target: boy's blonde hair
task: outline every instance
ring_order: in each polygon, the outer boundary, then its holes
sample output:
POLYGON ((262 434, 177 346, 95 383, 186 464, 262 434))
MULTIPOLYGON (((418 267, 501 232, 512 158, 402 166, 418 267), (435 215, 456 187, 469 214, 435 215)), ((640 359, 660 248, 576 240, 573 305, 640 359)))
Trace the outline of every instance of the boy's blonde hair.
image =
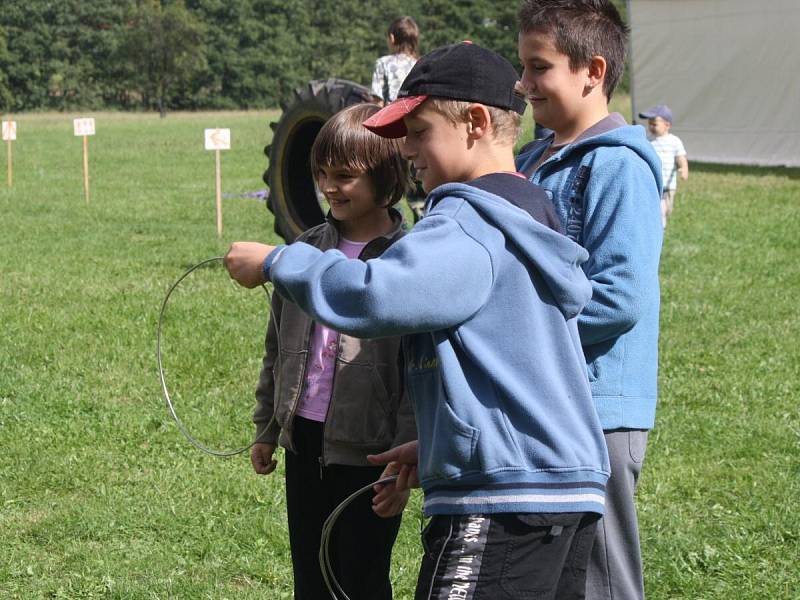
POLYGON ((312 172, 315 179, 322 168, 342 168, 367 175, 371 180, 376 192, 376 199, 380 205, 390 207, 400 201, 410 184, 409 163, 401 156, 399 140, 381 137, 366 129, 361 123, 378 111, 379 107, 373 104, 358 104, 338 112, 323 125, 312 146, 310 160, 312 172))
MULTIPOLYGON (((492 123, 492 129, 491 133, 494 140, 500 143, 513 146, 517 141, 520 135, 521 115, 513 110, 504 109, 484 104, 489 112, 492 123)), ((431 97, 426 100, 426 104, 454 124, 463 123, 469 120, 468 112, 470 106, 475 102, 462 101, 436 97, 431 97)))

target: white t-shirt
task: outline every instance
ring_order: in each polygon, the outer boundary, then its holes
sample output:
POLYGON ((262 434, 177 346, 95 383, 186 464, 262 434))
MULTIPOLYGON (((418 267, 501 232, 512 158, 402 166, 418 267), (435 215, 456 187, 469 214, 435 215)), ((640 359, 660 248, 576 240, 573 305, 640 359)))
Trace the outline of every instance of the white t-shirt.
POLYGON ((657 137, 652 137, 648 135, 648 139, 652 144, 662 163, 662 178, 664 190, 676 190, 678 169, 676 162, 676 158, 680 156, 686 156, 686 152, 682 141, 676 136, 670 133, 657 137))
POLYGON ((390 102, 396 99, 400 86, 416 62, 417 59, 407 54, 402 53, 383 56, 376 61, 373 75, 371 92, 376 96, 390 102), (385 79, 388 84, 388 98, 384 98, 384 83, 385 79))

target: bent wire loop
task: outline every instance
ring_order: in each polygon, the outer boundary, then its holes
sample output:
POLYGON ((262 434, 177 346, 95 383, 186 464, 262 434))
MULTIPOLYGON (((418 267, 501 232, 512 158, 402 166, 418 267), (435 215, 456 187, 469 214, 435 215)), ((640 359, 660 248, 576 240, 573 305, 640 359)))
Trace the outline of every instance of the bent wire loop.
MULTIPOLYGON (((183 280, 196 270, 212 262, 222 261, 225 257, 217 256, 202 261, 189 268, 172 284, 163 300, 159 315, 157 333, 157 364, 163 396, 169 411, 179 430, 194 447, 207 454, 219 457, 231 457, 249 450, 259 439, 255 439, 247 446, 239 449, 223 451, 208 447, 193 436, 184 425, 177 413, 169 392, 163 368, 162 351, 163 323, 170 297, 183 280)), ((350 600, 335 577, 331 563, 329 546, 331 534, 337 520, 341 514, 357 497, 372 490, 374 486, 394 482, 397 478, 397 474, 380 479, 359 489, 350 495, 332 511, 323 525, 320 543, 319 562, 324 581, 333 600, 350 600)), ((266 286, 262 286, 266 293, 268 304, 271 310, 270 294, 266 286)), ((265 431, 271 427, 275 418, 274 413, 265 431)), ((278 322, 274 324, 278 331, 278 322)))
POLYGON ((329 549, 329 544, 332 531, 336 521, 349 504, 362 494, 371 490, 376 485, 384 484, 394 482, 399 477, 396 475, 392 475, 380 479, 359 489, 349 496, 333 510, 326 520, 323 525, 320 543, 319 561, 323 578, 333 600, 350 600, 335 577, 331 563, 329 549))
MULTIPOLYGON (((240 454, 250 449, 259 439, 254 439, 250 444, 242 448, 231 450, 220 450, 209 447, 201 442, 190 433, 179 417, 172 401, 166 381, 163 365, 162 354, 162 347, 163 325, 167 307, 172 294, 186 277, 196 270, 212 262, 222 261, 225 257, 217 256, 202 261, 189 268, 173 283, 163 300, 159 316, 157 332, 157 361, 162 393, 168 409, 180 431, 193 446, 207 454, 220 457, 228 457, 240 454)), ((267 303, 271 311, 270 292, 262 283, 262 287, 266 293, 267 303)), ((264 431, 269 429, 274 419, 274 414, 272 419, 268 424, 264 431)), ((277 331, 277 322, 275 326, 277 331)))

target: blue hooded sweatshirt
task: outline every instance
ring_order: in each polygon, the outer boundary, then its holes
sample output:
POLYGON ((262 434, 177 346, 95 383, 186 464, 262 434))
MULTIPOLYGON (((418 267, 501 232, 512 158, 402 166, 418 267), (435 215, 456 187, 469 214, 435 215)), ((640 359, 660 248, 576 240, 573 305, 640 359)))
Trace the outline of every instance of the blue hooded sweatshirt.
POLYGON ((518 171, 531 175, 530 180, 544 188, 550 197, 568 236, 586 249, 590 255, 583 268, 592 285, 592 298, 579 316, 578 321, 593 396, 604 430, 625 429, 651 429, 654 424, 657 396, 659 309, 660 300, 658 271, 663 232, 660 213, 661 165, 641 126, 628 126, 620 115, 614 113, 545 160, 530 174, 549 144, 533 144, 529 150, 523 148, 517 159, 518 171))
MULTIPOLYGON (((322 251, 299 242, 276 250, 265 260, 265 271, 277 291, 329 327, 357 337, 378 337, 405 334, 407 389, 415 408, 418 431, 418 472, 425 496, 425 514, 603 512, 605 484, 609 469, 603 434, 592 403, 575 317, 590 297, 591 289, 579 265, 588 257, 580 246, 532 218, 530 214, 501 197, 469 184, 451 183, 436 188, 428 198, 426 217, 378 258, 365 261, 348 260, 337 250, 322 251)), ((524 189, 522 201, 537 188, 517 177, 524 189)))

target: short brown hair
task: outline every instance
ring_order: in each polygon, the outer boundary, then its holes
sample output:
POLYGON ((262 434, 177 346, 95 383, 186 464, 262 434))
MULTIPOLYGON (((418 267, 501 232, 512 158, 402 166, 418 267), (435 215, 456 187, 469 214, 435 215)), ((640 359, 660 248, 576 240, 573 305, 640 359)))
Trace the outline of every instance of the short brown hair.
MULTIPOLYGON (((515 144, 520 134, 521 115, 515 111, 484 104, 489 112, 492 122, 492 137, 497 141, 511 145, 515 144)), ((431 108, 454 124, 469 121, 468 113, 469 107, 477 103, 436 97, 430 97, 426 102, 431 108)))
POLYGON ((418 57, 419 31, 417 24, 411 16, 404 16, 396 19, 391 23, 388 29, 388 34, 393 36, 394 40, 394 45, 400 52, 408 54, 414 57, 418 57))
POLYGON ((572 71, 589 66, 592 56, 602 56, 606 61, 607 67, 603 85, 603 90, 609 102, 623 74, 627 47, 627 38, 629 31, 617 10, 610 0, 525 0, 518 13, 520 31, 525 34, 533 32, 539 32, 552 35, 556 49, 569 58, 569 64, 572 71))
POLYGON ((323 125, 312 146, 310 159, 313 176, 316 178, 322 167, 343 168, 365 174, 371 178, 379 205, 389 207, 399 202, 409 186, 410 180, 408 162, 401 156, 399 140, 380 137, 362 126, 362 122, 379 110, 375 104, 358 104, 338 112, 323 125))

